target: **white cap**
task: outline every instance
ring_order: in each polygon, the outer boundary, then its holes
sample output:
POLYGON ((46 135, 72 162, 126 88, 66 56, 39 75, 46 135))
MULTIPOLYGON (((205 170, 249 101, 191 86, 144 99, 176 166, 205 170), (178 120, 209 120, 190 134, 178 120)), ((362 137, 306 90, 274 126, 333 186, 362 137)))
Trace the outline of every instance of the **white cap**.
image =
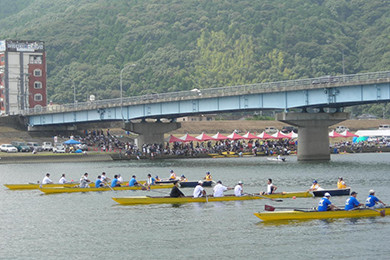
POLYGON ((239 181, 238 184, 243 184, 243 182, 241 181, 239 181))
POLYGON ((327 192, 323 195, 326 197, 331 197, 330 193, 327 192))
POLYGON ((375 193, 375 191, 371 189, 370 191, 369 189, 369 194, 371 194, 375 193))
POLYGON ((199 184, 203 184, 203 181, 199 180, 198 183, 199 184))

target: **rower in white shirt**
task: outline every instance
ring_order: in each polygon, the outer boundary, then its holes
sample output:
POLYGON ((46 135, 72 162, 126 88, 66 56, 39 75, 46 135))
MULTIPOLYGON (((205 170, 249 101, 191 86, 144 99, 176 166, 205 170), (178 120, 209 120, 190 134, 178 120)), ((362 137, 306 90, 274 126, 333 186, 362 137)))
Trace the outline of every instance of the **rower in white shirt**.
POLYGON ((43 177, 42 184, 50 184, 54 182, 49 178, 50 176, 50 175, 48 172, 44 178, 43 177))
POLYGON ((242 196, 243 194, 243 182, 241 181, 240 180, 236 186, 235 185, 234 192, 235 196, 242 196))
POLYGON ((65 177, 65 174, 62 174, 62 176, 59 181, 60 184, 64 184, 68 182, 67 181, 65 177))
POLYGON ((234 188, 231 188, 227 187, 221 184, 223 183, 219 180, 217 183, 217 184, 213 189, 214 193, 213 196, 216 197, 223 197, 224 195, 224 191, 230 190, 234 188))

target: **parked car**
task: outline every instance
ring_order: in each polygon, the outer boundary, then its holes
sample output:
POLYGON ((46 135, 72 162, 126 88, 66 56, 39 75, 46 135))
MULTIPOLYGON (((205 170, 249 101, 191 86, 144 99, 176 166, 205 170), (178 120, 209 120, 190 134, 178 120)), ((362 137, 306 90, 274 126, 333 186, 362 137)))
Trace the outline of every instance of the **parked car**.
POLYGON ((42 146, 41 146, 36 142, 28 142, 27 145, 28 146, 30 147, 31 151, 35 151, 34 150, 39 152, 43 151, 42 146))
POLYGON ((52 151, 54 152, 52 153, 65 153, 66 151, 66 150, 65 146, 61 145, 60 145, 53 147, 52 151))
POLYGON ((389 130, 390 129, 390 125, 384 124, 386 125, 379 125, 379 130, 389 130))
POLYGON ((335 130, 337 133, 341 133, 347 130, 348 132, 349 128, 345 126, 337 126, 335 129, 335 130))
POLYGON ((83 151, 88 151, 88 145, 83 143, 81 144, 77 144, 76 147, 77 149, 81 149, 83 151))
POLYGON ((13 153, 17 153, 18 151, 18 149, 14 146, 11 144, 2 144, 0 147, 0 148, 2 152, 13 153))
POLYGON ((17 148, 18 152, 30 152, 31 150, 32 149, 23 142, 13 141, 11 143, 13 146, 17 148))
POLYGON ((279 130, 277 128, 270 126, 272 127, 267 127, 265 128, 265 132, 271 134, 275 133, 279 130))
POLYGON ((43 150, 46 151, 51 151, 53 150, 53 146, 51 142, 43 142, 42 147, 43 150))
POLYGON ((293 131, 295 133, 299 132, 298 131, 298 129, 294 127, 290 126, 284 126, 281 131, 283 133, 287 134, 293 131))

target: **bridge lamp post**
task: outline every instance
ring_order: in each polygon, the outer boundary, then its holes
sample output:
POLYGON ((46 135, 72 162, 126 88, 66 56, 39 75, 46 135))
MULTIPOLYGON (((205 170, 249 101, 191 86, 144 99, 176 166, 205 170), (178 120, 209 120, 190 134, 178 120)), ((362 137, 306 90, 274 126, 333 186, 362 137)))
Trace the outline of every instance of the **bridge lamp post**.
POLYGON ((122 69, 120 72, 120 99, 121 113, 122 119, 124 122, 123 111, 123 88, 122 81, 123 71, 128 68, 130 67, 134 67, 137 65, 135 64, 126 64, 122 69))

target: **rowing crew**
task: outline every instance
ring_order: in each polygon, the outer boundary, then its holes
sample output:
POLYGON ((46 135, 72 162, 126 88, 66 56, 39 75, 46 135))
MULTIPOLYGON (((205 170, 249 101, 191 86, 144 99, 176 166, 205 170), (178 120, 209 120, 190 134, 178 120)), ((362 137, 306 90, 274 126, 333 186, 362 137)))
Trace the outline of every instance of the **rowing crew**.
MULTIPOLYGON (((382 208, 386 205, 385 203, 380 200, 375 196, 375 191, 373 190, 369 190, 369 195, 365 202, 365 204, 359 202, 356 197, 357 197, 357 193, 354 191, 352 192, 350 197, 346 200, 345 206, 344 210, 351 210, 359 208, 360 206, 364 206, 371 209, 382 208)), ((333 205, 329 199, 331 196, 327 191, 319 202, 317 209, 319 211, 327 211, 339 209, 337 206, 333 205)))
MULTIPOLYGON (((316 191, 323 190, 323 188, 321 188, 317 180, 313 180, 313 182, 311 186, 308 191, 316 191)), ((343 177, 339 177, 337 183, 337 189, 343 189, 347 188, 347 186, 344 180, 343 181, 343 177)))
MULTIPOLYGON (((222 185, 222 181, 219 180, 213 189, 213 197, 223 197, 225 191, 234 189, 234 192, 235 196, 241 196, 244 194, 243 191, 243 182, 241 181, 240 180, 234 188, 222 185)), ((203 181, 198 181, 198 185, 195 188, 193 192, 193 196, 194 198, 205 197, 207 198, 207 194, 205 189, 203 187, 203 181)), ((173 183, 175 184, 170 193, 170 197, 184 197, 185 195, 179 190, 178 186, 178 182, 173 183)))

